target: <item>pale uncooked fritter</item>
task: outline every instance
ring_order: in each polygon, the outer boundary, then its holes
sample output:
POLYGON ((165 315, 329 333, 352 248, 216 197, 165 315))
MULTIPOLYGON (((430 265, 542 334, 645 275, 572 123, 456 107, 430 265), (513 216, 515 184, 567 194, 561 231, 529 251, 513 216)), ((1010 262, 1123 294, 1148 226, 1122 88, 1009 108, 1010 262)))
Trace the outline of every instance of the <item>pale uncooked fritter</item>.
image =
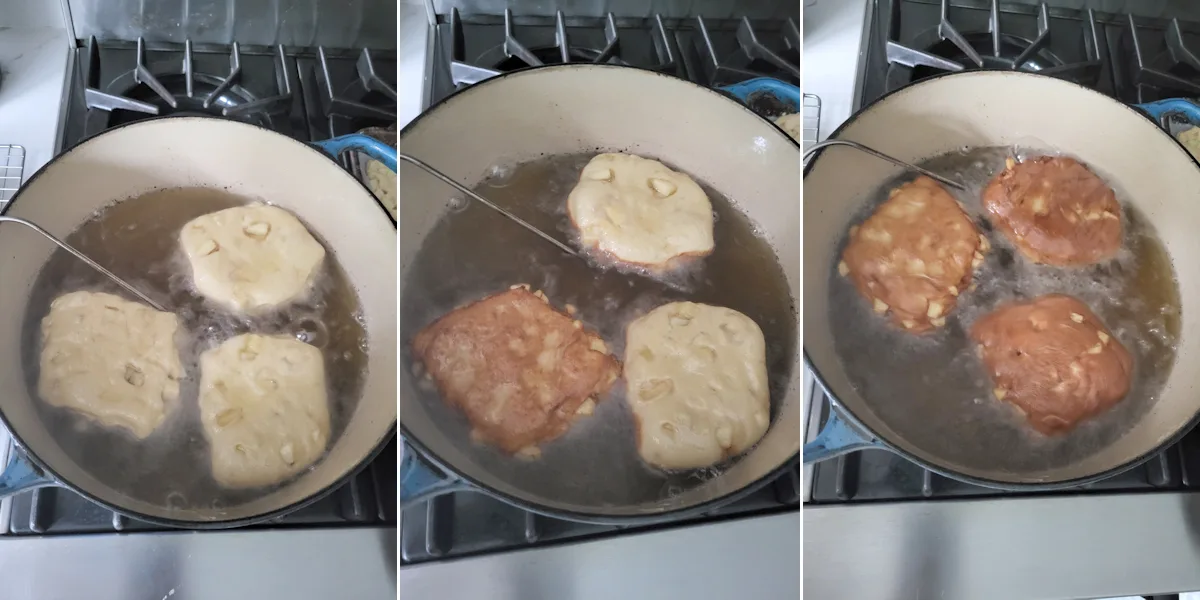
POLYGON ((226 488, 244 488, 270 485, 283 481, 314 463, 326 449, 330 431, 330 423, 323 356, 319 349, 289 337, 243 334, 230 339, 202 354, 200 360, 201 377, 199 403, 202 426, 211 449, 213 479, 226 488))
POLYGON ((775 124, 785 131, 790 136, 798 142, 802 142, 802 115, 799 113, 789 113, 780 116, 775 119, 775 124))
POLYGON ((714 248, 712 206, 703 189, 686 174, 674 171, 657 161, 632 155, 608 153, 597 155, 583 168, 579 181, 568 196, 568 211, 585 247, 597 249, 620 261, 653 268, 660 268, 676 257, 708 255, 714 248))
POLYGON ((183 225, 180 236, 181 244, 191 266, 195 288, 203 295, 236 311, 246 312, 278 306, 299 296, 308 289, 313 276, 324 259, 325 250, 298 219, 284 209, 264 204, 253 204, 223 210, 201 216, 183 225))
POLYGON ((110 294, 79 291, 60 296, 52 302, 49 313, 41 322, 42 342, 38 388, 40 397, 50 405, 71 409, 105 426, 125 428, 139 439, 148 437, 164 420, 177 403, 183 370, 175 340, 179 324, 176 316, 110 294))
POLYGON ((728 308, 685 302, 662 305, 628 325, 626 340, 625 366, 628 400, 638 424, 638 450, 645 463, 665 469, 705 468, 744 451, 760 440, 769 427, 769 391, 763 334, 757 324, 744 314, 728 308))
POLYGON ((393 218, 397 216, 397 174, 382 163, 373 159, 367 159, 365 169, 368 187, 383 204, 393 218))

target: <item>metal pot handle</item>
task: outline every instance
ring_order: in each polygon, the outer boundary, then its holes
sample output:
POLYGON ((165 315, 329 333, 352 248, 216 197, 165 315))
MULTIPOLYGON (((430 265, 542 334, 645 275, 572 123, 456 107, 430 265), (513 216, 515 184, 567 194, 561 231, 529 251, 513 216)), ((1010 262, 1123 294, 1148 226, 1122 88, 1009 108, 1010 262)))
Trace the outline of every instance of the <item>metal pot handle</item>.
POLYGON ((1195 126, 1200 126, 1200 107, 1192 101, 1181 98, 1173 98, 1148 103, 1136 104, 1134 106, 1144 112, 1157 122, 1164 129, 1170 131, 1168 120, 1171 114, 1181 115, 1190 123, 1195 126))
POLYGON ((472 489, 468 484, 457 478, 443 473, 425 461, 401 440, 400 485, 400 501, 402 510, 408 506, 418 504, 434 497, 458 491, 463 491, 472 489))
POLYGON ((361 152, 379 161, 393 171, 397 171, 397 151, 389 146, 369 136, 355 133, 310 143, 318 148, 336 158, 346 151, 356 151, 361 152))
POLYGON ((49 477, 39 468, 26 458, 19 449, 13 446, 7 466, 0 474, 0 499, 6 498, 26 490, 56 485, 55 481, 49 477))
POLYGON ((860 432, 843 419, 838 413, 836 409, 832 409, 826 422, 815 439, 804 446, 803 455, 804 464, 810 464, 834 458, 855 451, 872 448, 886 449, 887 448, 874 437, 860 432))
POLYGON ((750 96, 755 93, 762 92, 769 93, 782 101, 788 102, 798 111, 801 105, 801 93, 799 87, 769 77, 761 77, 718 88, 736 97, 744 103, 748 101, 750 96))

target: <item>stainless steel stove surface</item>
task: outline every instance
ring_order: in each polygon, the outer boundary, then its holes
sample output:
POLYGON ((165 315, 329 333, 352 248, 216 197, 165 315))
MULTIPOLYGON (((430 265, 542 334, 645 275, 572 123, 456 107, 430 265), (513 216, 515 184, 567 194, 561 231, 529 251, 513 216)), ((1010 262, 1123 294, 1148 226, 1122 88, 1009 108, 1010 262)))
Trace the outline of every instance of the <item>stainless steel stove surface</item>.
MULTIPOLYGON (((1200 24, 1084 10, 1053 8, 1046 4, 1018 5, 993 1, 878 0, 868 32, 866 58, 862 72, 863 105, 894 89, 936 73, 966 69, 1018 69, 1041 72, 1074 81, 1127 102, 1144 102, 1169 97, 1200 96, 1200 24)), ((966 497, 1012 497, 1018 495, 962 483, 934 474, 904 459, 883 451, 868 449, 815 465, 809 504, 840 504, 878 500, 899 501, 950 499, 966 497)), ((1081 488, 1036 494, 1099 494, 1123 492, 1187 491, 1200 489, 1200 432, 1195 432, 1135 469, 1081 488)), ((813 409, 823 419, 828 413, 828 400, 817 386, 812 388, 813 409)))
MULTIPOLYGON (((431 105, 458 89, 505 71, 550 63, 605 61, 661 71, 708 86, 724 85, 766 75, 799 85, 799 33, 796 20, 771 21, 684 19, 617 17, 611 14, 603 18, 572 18, 560 12, 554 17, 514 17, 510 11, 502 15, 462 15, 455 9, 438 16, 425 96, 431 105)), ((405 509, 401 515, 401 564, 411 564, 716 521, 799 510, 801 485, 799 460, 792 469, 748 497, 702 516, 656 525, 620 527, 577 523, 534 514, 478 493, 460 492, 405 509)))
MULTIPOLYGON (((76 51, 78 70, 71 84, 61 147, 66 148, 116 125, 155 116, 200 114, 248 121, 302 141, 322 140, 370 126, 385 127, 396 123, 395 52, 323 49, 298 51, 276 47, 158 44, 90 40, 80 44, 76 51)), ((274 520, 259 527, 370 526, 396 525, 397 447, 394 439, 373 462, 334 493, 307 507, 274 520)), ((117 515, 64 488, 43 488, 22 493, 6 501, 8 534, 41 535, 161 531, 165 528, 117 515)))

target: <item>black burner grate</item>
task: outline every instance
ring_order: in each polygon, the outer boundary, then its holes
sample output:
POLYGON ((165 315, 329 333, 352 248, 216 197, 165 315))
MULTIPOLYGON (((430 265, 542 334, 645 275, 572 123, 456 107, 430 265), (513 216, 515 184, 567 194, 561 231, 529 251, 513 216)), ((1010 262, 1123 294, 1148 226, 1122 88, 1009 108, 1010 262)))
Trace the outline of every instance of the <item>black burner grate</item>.
POLYGON ((800 33, 795 21, 786 18, 777 31, 760 33, 747 17, 736 21, 735 30, 736 47, 723 52, 715 40, 711 28, 703 17, 696 17, 697 41, 704 65, 704 79, 700 80, 708 86, 726 85, 756 77, 767 76, 798 85, 800 77, 800 33))
POLYGON ((284 48, 280 45, 274 49, 278 91, 260 99, 238 84, 242 78, 240 46, 235 42, 229 50, 229 73, 223 76, 195 72, 193 44, 188 40, 183 47, 182 60, 152 63, 148 60, 145 41, 140 37, 136 43, 136 61, 133 69, 110 80, 102 92, 100 88, 101 68, 99 45, 93 36, 88 43, 86 102, 88 108, 113 113, 113 125, 150 116, 195 113, 234 118, 244 118, 269 126, 268 116, 285 112, 290 108, 293 96, 291 81, 284 48))
POLYGON ((1165 22, 1148 19, 1137 19, 1130 15, 1125 18, 1126 27, 1120 33, 1121 39, 1119 51, 1128 58, 1117 65, 1129 69, 1128 81, 1123 90, 1122 99, 1133 102, 1147 102, 1174 97, 1195 97, 1200 95, 1200 25, 1193 23, 1185 23, 1175 19, 1165 22))
POLYGON ((880 24, 884 27, 883 52, 887 67, 883 93, 938 73, 980 69, 1033 71, 1074 81, 1090 87, 1105 87, 1108 78, 1104 68, 1107 56, 1107 41, 1096 11, 1068 11, 1050 8, 1045 2, 1031 6, 1001 5, 999 0, 962 6, 942 0, 937 5, 907 1, 893 2, 880 24))

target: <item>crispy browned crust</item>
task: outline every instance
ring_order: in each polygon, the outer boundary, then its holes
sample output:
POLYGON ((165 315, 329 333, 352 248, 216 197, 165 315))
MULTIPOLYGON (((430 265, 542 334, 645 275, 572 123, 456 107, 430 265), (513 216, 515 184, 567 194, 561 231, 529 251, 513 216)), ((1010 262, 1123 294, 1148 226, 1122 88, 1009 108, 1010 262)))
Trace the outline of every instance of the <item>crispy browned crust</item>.
POLYGON ((1125 396, 1131 384, 1132 359, 1129 353, 1100 320, 1083 302, 1069 296, 1052 294, 1029 301, 1008 304, 979 319, 971 329, 971 338, 980 345, 983 362, 993 381, 996 398, 1015 405, 1033 428, 1044 434, 1055 434, 1069 431, 1081 421, 1107 410, 1125 396))
POLYGON ((444 401, 466 413, 476 438, 512 453, 552 440, 566 432, 581 406, 589 397, 598 401, 620 374, 620 363, 608 353, 598 335, 550 306, 544 297, 520 286, 488 297, 448 313, 415 335, 412 344, 413 352, 433 379, 444 401))
POLYGON ((1113 191, 1106 183, 1076 160, 1070 158, 1045 156, 1018 163, 1013 162, 990 182, 983 194, 984 206, 997 226, 1029 260, 1039 263, 1061 266, 1074 266, 1090 264, 1111 258, 1120 248, 1122 241, 1121 209, 1113 191))
POLYGON ((872 215, 850 233, 850 241, 844 251, 837 269, 851 280, 877 313, 886 313, 894 324, 914 333, 922 333, 942 325, 957 303, 957 297, 970 285, 974 269, 982 262, 987 246, 974 224, 951 195, 934 180, 922 176, 913 181, 897 187, 872 215))

